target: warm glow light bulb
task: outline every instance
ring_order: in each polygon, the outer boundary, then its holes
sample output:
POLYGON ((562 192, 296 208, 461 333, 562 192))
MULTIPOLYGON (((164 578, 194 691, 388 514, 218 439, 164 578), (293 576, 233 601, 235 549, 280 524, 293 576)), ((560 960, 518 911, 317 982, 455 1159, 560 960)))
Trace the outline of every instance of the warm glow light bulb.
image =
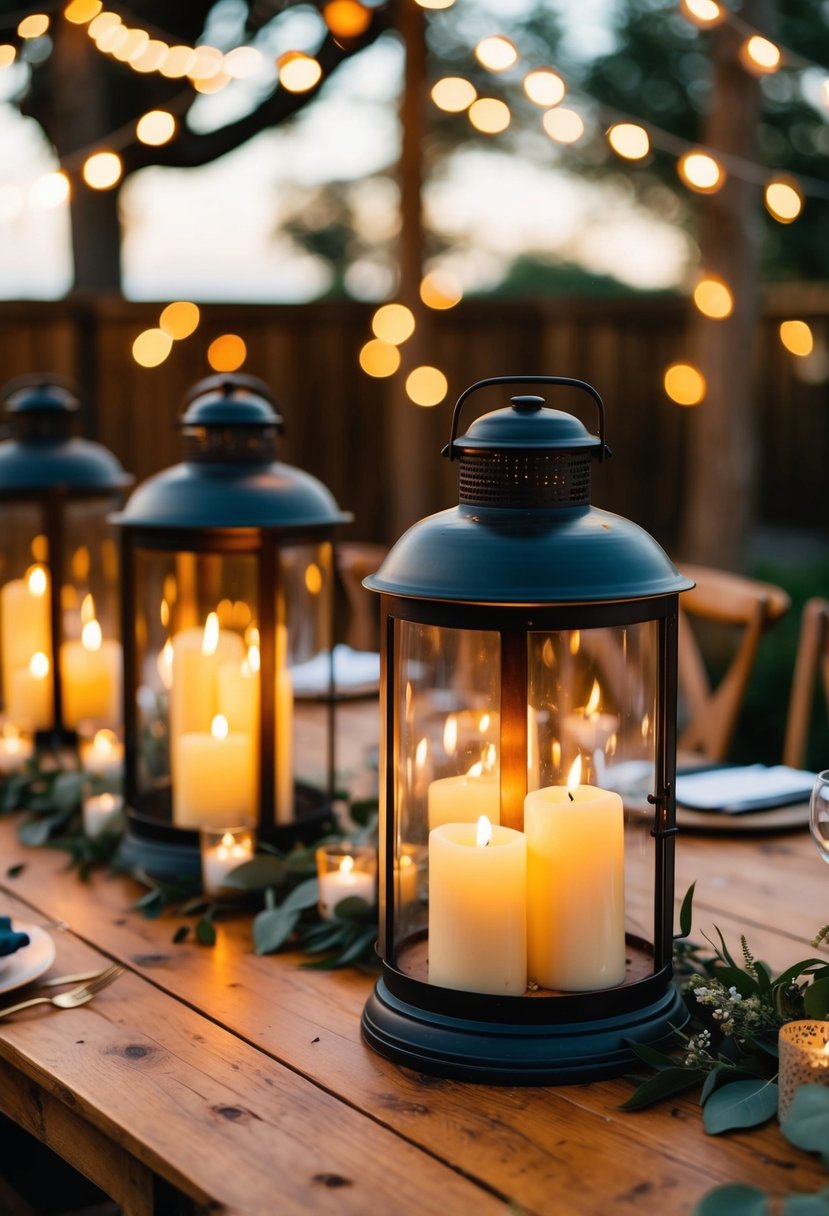
POLYGON ((462 298, 463 293, 461 285, 455 277, 447 272, 441 271, 434 271, 426 273, 421 282, 419 294, 422 301, 427 307, 437 310, 445 310, 455 306, 462 298))
POLYGON ((693 293, 694 302, 698 310, 704 315, 713 319, 722 319, 728 317, 733 310, 733 296, 727 284, 721 278, 711 275, 705 275, 697 284, 693 293))
POLYGON ((96 40, 96 44, 99 50, 105 53, 115 53, 120 47, 126 43, 129 37, 129 28, 121 24, 112 26, 103 32, 96 40))
POLYGON ((70 181, 64 172, 57 170, 42 175, 33 183, 29 195, 29 200, 33 209, 37 211, 46 211, 63 204, 68 200, 70 192, 70 181))
POLYGON ((546 133, 553 141, 565 144, 571 144, 577 142, 584 133, 584 123, 580 115, 574 110, 562 107, 558 107, 547 111, 543 116, 542 123, 546 133))
POLYGON ((262 70, 264 63, 264 58, 261 52, 253 46, 239 46, 228 52, 224 57, 224 72, 233 79, 245 79, 255 76, 262 70))
POLYGON ((150 146, 159 146, 169 141, 176 132, 176 122, 174 116, 166 110, 153 110, 144 114, 138 121, 136 125, 136 135, 140 142, 150 146))
POLYGON ((47 32, 49 25, 49 17, 43 13, 34 13, 23 18, 19 23, 17 27, 17 33, 19 37, 26 40, 40 37, 47 32))
POLYGON ((518 52, 514 44, 507 37, 500 35, 495 35, 484 38, 476 45, 474 53, 480 64, 491 71, 497 72, 503 71, 513 66, 518 60, 518 52))
POLYGON ((699 27, 710 28, 719 24, 726 19, 726 11, 722 5, 715 0, 681 0, 680 9, 686 17, 699 27))
POLYGON ((683 154, 678 163, 677 169, 682 180, 691 188, 702 193, 712 193, 721 187, 725 179, 725 172, 721 165, 709 154, 697 151, 692 151, 683 154))
POLYGON ((149 35, 146 31, 139 29, 130 29, 121 43, 113 52, 115 58, 122 62, 128 62, 139 57, 149 43, 149 35))
POLYGON ((10 44, 0 44, 0 70, 8 67, 14 62, 16 55, 16 48, 10 44))
POLYGON ((157 69, 163 77, 175 79, 182 78, 188 74, 195 62, 196 54, 194 48, 184 45, 170 46, 157 69))
POLYGON ((781 53, 778 47, 768 39, 758 35, 753 35, 740 45, 740 58, 745 67, 754 73, 763 74, 769 74, 777 71, 781 63, 781 53))
POLYGON ((279 72, 279 82, 282 87, 291 92, 301 93, 311 89, 320 81, 322 74, 322 70, 317 60, 301 52, 295 51, 289 51, 277 58, 277 65, 279 72))
POLYGON ((445 397, 448 390, 448 382, 445 375, 437 368, 429 366, 421 366, 416 368, 407 376, 405 384, 406 392, 414 404, 424 407, 432 407, 438 405, 445 397))
POLYGON ((494 98, 480 98, 473 102, 468 111, 469 120, 473 127, 484 134, 499 134, 509 127, 511 119, 510 110, 504 102, 494 98))
POLYGON ((785 178, 779 178, 771 181, 765 186, 764 197, 765 205, 770 214, 779 222, 786 224, 791 222, 799 216, 803 207, 803 200, 799 187, 793 179, 785 178))
POLYGON ((195 49, 193 61, 188 70, 188 76, 193 80, 209 80, 216 76, 223 71, 224 61, 223 53, 216 48, 209 45, 201 45, 195 49))
POLYGON ((192 86, 199 93, 207 95, 216 93, 220 91, 230 83, 231 77, 222 70, 216 75, 209 78, 192 80, 192 86))
POLYGON ((152 328, 142 332, 135 340, 132 347, 133 360, 141 366, 149 368, 160 365, 168 356, 172 347, 172 338, 159 328, 152 328))
POLYGON ((137 56, 130 60, 130 66, 139 73, 150 73, 158 69, 168 53, 169 47, 164 41, 151 39, 137 56))
POLYGON ((200 318, 200 311, 197 305, 188 301, 175 301, 166 306, 162 312, 159 321, 159 327, 174 340, 181 340, 190 336, 198 326, 200 318))
POLYGON ((461 77, 445 77, 435 83, 431 91, 431 97, 435 105, 440 109, 449 113, 460 113, 467 109, 477 99, 477 90, 471 82, 461 77))
POLYGON ((243 364, 247 356, 247 350, 246 345, 241 337, 235 334, 224 334, 215 339, 208 348, 207 357, 209 365, 216 371, 232 372, 238 370, 243 364))
POLYGON ((384 378, 392 375, 399 369, 401 357, 397 347, 376 338, 364 344, 360 351, 359 358, 360 366, 366 374, 375 378, 384 378))
POLYGON ((105 9, 90 21, 87 32, 95 42, 108 30, 121 25, 121 17, 116 13, 105 9))
POLYGON ((121 178, 123 167, 120 157, 116 153, 104 151, 90 155, 83 165, 82 174, 87 185, 94 189, 103 190, 109 189, 115 186, 121 178))
POLYGON ((781 323, 779 331, 781 341, 785 348, 792 354, 799 357, 805 357, 812 353, 814 345, 814 340, 811 328, 807 323, 799 320, 789 320, 781 323))
POLYGON ((552 69, 540 68, 529 72, 523 82, 525 92, 528 98, 537 105, 544 107, 552 107, 558 105, 563 100, 566 93, 566 87, 564 81, 560 75, 552 69))
POLYGON ((86 24, 96 17, 101 11, 103 6, 102 0, 72 0, 65 9, 63 14, 66 20, 74 24, 86 24))
POLYGON ((322 589, 323 583, 322 574, 318 565, 312 562, 306 567, 304 580, 306 588, 311 595, 319 595, 322 589))
POLYGON ((615 152, 624 159, 633 160, 640 160, 647 156, 650 150, 650 141, 646 130, 637 124, 629 123, 618 123, 610 127, 607 133, 608 142, 615 152))
POLYGON ((322 14, 328 28, 335 37, 344 38, 352 38, 360 36, 368 29, 371 21, 371 14, 368 8, 356 0, 329 0, 322 9, 322 14))
POLYGON ((372 318, 371 327, 375 337, 386 343, 396 346, 407 340, 415 330, 415 317, 411 310, 402 304, 391 303, 379 307, 372 318))
POLYGON ((675 363, 666 369, 663 382, 666 393, 670 399, 682 406, 693 406, 698 404, 705 398, 706 386, 705 379, 700 371, 692 365, 684 363, 675 363))

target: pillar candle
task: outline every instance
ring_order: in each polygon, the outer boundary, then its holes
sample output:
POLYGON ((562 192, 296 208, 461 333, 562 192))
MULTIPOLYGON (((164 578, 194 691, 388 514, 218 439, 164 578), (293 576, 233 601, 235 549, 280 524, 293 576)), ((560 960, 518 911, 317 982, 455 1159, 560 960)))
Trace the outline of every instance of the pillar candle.
POLYGON ((91 631, 85 625, 82 640, 65 642, 60 649, 61 679, 64 725, 75 729, 83 720, 112 725, 119 721, 121 716, 123 655, 120 643, 112 639, 97 638, 97 646, 89 641, 91 631))
POLYGON ((48 577, 43 567, 33 566, 25 579, 13 579, 0 587, 0 659, 2 663, 4 701, 8 712, 11 696, 12 672, 27 668, 34 653, 44 653, 51 663, 51 636, 49 612, 48 577))
POLYGON ((527 985, 526 921, 526 842, 523 834, 511 828, 489 825, 484 815, 483 822, 491 831, 490 843, 483 843, 478 824, 464 822, 444 823, 432 829, 429 836, 429 891, 428 974, 430 984, 467 991, 507 995, 523 995, 527 985))
POLYGON ((229 822, 257 821, 257 786, 253 742, 250 735, 227 732, 227 720, 217 714, 210 731, 186 731, 174 741, 176 772, 173 788, 173 821, 176 827, 195 828, 205 825, 225 825, 229 822))
POLYGON ((487 773, 479 774, 472 771, 466 774, 437 779, 429 784, 427 795, 428 819, 430 830, 446 823, 475 822, 484 814, 493 823, 500 823, 500 781, 497 776, 487 773))
POLYGON ((15 668, 10 674, 6 705, 9 718, 22 727, 32 731, 50 728, 53 724, 54 714, 53 690, 50 660, 44 652, 37 652, 31 657, 28 666, 15 668))
POLYGON ((577 785, 571 790, 564 786, 546 787, 528 794, 525 800, 525 828, 527 851, 528 976, 544 988, 567 991, 580 991, 609 988, 623 982, 625 975, 624 830, 622 800, 616 793, 587 785, 577 785))
POLYGON ((219 630, 217 614, 210 613, 203 628, 189 628, 178 632, 171 639, 172 655, 170 701, 170 756, 171 770, 174 786, 177 778, 178 747, 176 742, 186 733, 209 733, 213 719, 219 711, 217 705, 217 671, 222 663, 233 660, 240 664, 244 655, 244 647, 241 637, 233 631, 219 630))

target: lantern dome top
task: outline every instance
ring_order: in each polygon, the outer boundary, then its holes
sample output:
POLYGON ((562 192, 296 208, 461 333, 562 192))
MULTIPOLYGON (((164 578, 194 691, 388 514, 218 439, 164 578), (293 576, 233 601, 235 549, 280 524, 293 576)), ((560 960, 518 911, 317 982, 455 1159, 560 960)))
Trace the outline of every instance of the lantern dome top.
POLYGON ((0 495, 51 490, 94 494, 122 490, 130 486, 134 479, 126 473, 114 454, 99 443, 74 436, 71 432, 78 411, 78 401, 64 378, 48 374, 18 378, 8 383, 0 392, 8 414, 11 437, 0 443, 0 495))
POLYGON ((472 603, 519 604, 593 603, 655 597, 677 593, 694 585, 678 571, 657 542, 644 529, 620 516, 594 508, 589 502, 591 460, 609 455, 604 439, 604 406, 597 391, 583 382, 557 377, 500 377, 475 384, 458 399, 452 421, 452 435, 444 454, 460 463, 460 505, 415 523, 396 543, 377 572, 363 584, 371 590, 407 597, 472 603), (485 385, 533 381, 582 388, 597 402, 600 435, 591 435, 576 417, 546 407, 539 397, 513 397, 511 407, 487 414, 472 424, 466 434, 455 439, 460 407, 470 392, 485 385))
POLYGON ((351 515, 340 510, 331 492, 313 475, 275 460, 275 437, 283 422, 274 407, 274 398, 268 386, 256 377, 238 374, 209 377, 195 384, 185 398, 185 409, 180 420, 184 439, 184 461, 155 475, 138 486, 114 521, 125 527, 176 530, 258 528, 285 531, 326 528, 351 521, 351 515))

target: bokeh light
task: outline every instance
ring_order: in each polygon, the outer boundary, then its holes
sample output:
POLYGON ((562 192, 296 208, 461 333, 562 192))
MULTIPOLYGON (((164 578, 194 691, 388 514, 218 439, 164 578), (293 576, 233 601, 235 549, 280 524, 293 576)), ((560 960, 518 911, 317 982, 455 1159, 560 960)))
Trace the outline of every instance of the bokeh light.
POLYGON ((279 72, 279 84, 289 92, 301 93, 311 89, 320 81, 322 74, 322 70, 317 60, 301 52, 295 51, 289 51, 280 56, 277 60, 277 65, 279 72))
POLYGON ((367 30, 371 21, 371 13, 364 5, 355 0, 330 0, 324 6, 322 12, 326 24, 333 35, 340 38, 354 38, 359 36, 367 30))
POLYGON ((148 73, 158 70, 168 53, 169 47, 163 40, 151 39, 140 53, 131 61, 130 66, 140 73, 148 73))
POLYGON ((684 15, 695 24, 701 27, 710 28, 722 23, 725 19, 727 14, 725 8, 715 0, 681 0, 680 8, 684 15))
POLYGON ((418 6, 427 10, 436 11, 451 8, 454 4, 456 0, 416 0, 418 6))
POLYGON ((372 319, 371 327, 375 337, 386 343, 396 346, 407 340, 415 330, 415 316, 409 308, 399 303, 391 303, 382 306, 376 310, 372 319))
POLYGON ((370 340, 361 348, 359 356, 360 366, 365 373, 376 378, 384 378, 392 375, 398 370, 401 360, 400 352, 395 346, 376 338, 370 340))
POLYGON ((215 339, 208 348, 207 355, 208 362, 212 369, 218 372, 232 372, 238 370, 243 364, 247 356, 246 344, 240 336, 235 334, 224 334, 215 339))
POLYGON ((792 354, 799 357, 805 357, 811 354, 814 347, 814 339, 812 331, 808 324, 800 320, 788 320, 781 323, 779 331, 781 341, 785 348, 792 354))
POLYGON ((542 121, 545 132, 553 141, 565 144, 571 144, 577 142, 584 133, 584 123, 580 115, 570 108, 559 107, 545 112, 542 121))
POLYGON ((140 29, 130 29, 122 43, 114 52, 114 57, 123 62, 129 62, 140 55, 146 48, 150 40, 147 32, 140 29))
POLYGON ((132 352, 134 361, 141 366, 148 368, 157 366, 164 362, 172 348, 172 338, 160 328, 152 328, 141 332, 133 343, 132 352))
POLYGON ((446 376, 437 368, 424 365, 413 369, 406 378, 405 386, 407 394, 414 404, 424 407, 432 407, 438 405, 446 396, 448 389, 448 382, 446 376))
POLYGON ((679 362, 668 367, 665 372, 663 381, 666 394, 676 403, 683 406, 693 406, 698 404, 705 398, 706 384, 703 375, 697 368, 690 364, 679 362))
POLYGON ((510 109, 503 101, 493 98, 480 98, 473 102, 468 111, 469 120, 474 128, 484 134, 499 134, 509 127, 511 119, 510 109))
POLYGON ((105 53, 115 53, 122 45, 126 43, 129 37, 129 29, 122 24, 111 26, 100 35, 96 40, 97 45, 99 50, 105 53))
POLYGON ((181 340, 190 336, 197 328, 200 318, 200 311, 197 305, 188 301, 174 301, 165 307, 160 316, 159 323, 160 328, 174 340, 181 340))
POLYGON ((617 123, 610 127, 607 133, 608 141, 615 152, 624 159, 633 160, 640 160, 647 156, 650 150, 650 140, 646 130, 637 124, 631 123, 617 123))
POLYGON ((224 57, 224 72, 233 79, 248 79, 258 74, 264 66, 264 58, 262 54, 257 48, 249 46, 239 46, 228 52, 224 57))
POLYGON ((17 32, 20 38, 28 40, 40 37, 46 33, 49 27, 49 17, 44 13, 33 13, 23 18, 19 23, 17 27, 17 32))
POLYGON ((732 293, 724 280, 715 275, 705 275, 699 281, 694 289, 693 296, 694 302, 698 310, 704 315, 712 319, 724 319, 732 313, 734 303, 732 293))
POLYGON ((700 193, 713 193, 721 187, 725 179, 725 171, 715 158, 706 153, 698 151, 692 151, 683 154, 678 163, 677 170, 682 180, 690 187, 700 193))
POLYGON ((502 35, 493 35, 483 39, 476 45, 474 53, 479 63, 490 71, 497 72, 503 71, 514 65, 519 60, 518 52, 515 46, 509 39, 502 35))
POLYGON ((195 63, 196 53, 193 48, 185 45, 170 46, 157 69, 165 78, 178 79, 187 76, 195 63))
POLYGON ((187 73, 191 80, 200 81, 212 79, 223 71, 224 59, 223 53, 215 47, 208 45, 201 45, 196 48, 193 62, 189 68, 187 73))
POLYGON ((803 197, 797 184, 793 179, 780 177, 770 181, 766 186, 764 192, 764 202, 768 211, 778 222, 786 224, 794 221, 801 213, 803 206, 803 197))
POLYGON ((207 95, 219 92, 230 83, 232 78, 223 71, 216 75, 208 78, 192 79, 191 83, 195 91, 207 95))
POLYGON ((92 19, 88 26, 88 35, 96 42, 108 30, 116 27, 121 24, 121 17, 116 13, 105 9, 92 19))
POLYGON ((565 82, 559 74, 552 69, 546 68, 540 68, 529 72, 524 79, 523 86, 527 97, 536 104, 543 107, 552 107, 560 104, 566 94, 565 82))
POLYGON ((0 70, 8 67, 14 62, 16 55, 16 48, 10 44, 0 44, 0 70))
POLYGON ((138 121, 136 127, 136 135, 140 142, 150 146, 161 146, 172 138, 176 130, 176 122, 174 116, 166 110, 152 110, 144 114, 138 121))
POLYGON ((780 66, 781 60, 781 53, 778 47, 768 39, 759 35, 753 35, 740 45, 740 58, 745 67, 757 74, 770 74, 776 72, 780 66))
POLYGON ((41 175, 32 185, 29 195, 29 200, 33 209, 37 211, 46 211, 64 204, 68 200, 70 193, 70 185, 68 177, 64 172, 57 170, 41 175))
POLYGON ((422 279, 419 292, 423 304, 435 310, 446 310, 455 306, 462 298, 463 292, 460 283, 454 276, 446 271, 429 271, 422 279))
POLYGON ((477 90, 471 82, 461 77, 445 77, 435 83, 431 91, 431 97, 435 105, 442 110, 449 113, 459 113, 467 109, 477 99, 477 90))
POLYGON ((83 164, 82 175, 87 185, 94 189, 103 190, 109 189, 115 186, 121 178, 123 169, 121 159, 116 153, 105 151, 90 155, 83 164))
POLYGON ((72 0, 65 9, 63 14, 66 20, 74 24, 87 24, 100 13, 103 7, 102 0, 72 0))

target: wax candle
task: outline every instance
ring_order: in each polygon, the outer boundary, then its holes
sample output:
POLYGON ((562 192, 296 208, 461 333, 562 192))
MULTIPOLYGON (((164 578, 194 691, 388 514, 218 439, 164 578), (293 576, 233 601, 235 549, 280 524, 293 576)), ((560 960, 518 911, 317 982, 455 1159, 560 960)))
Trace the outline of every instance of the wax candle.
POLYGON ((9 717, 32 731, 50 728, 53 724, 53 690, 50 659, 44 651, 34 653, 26 667, 18 667, 10 673, 6 707, 9 717))
POLYGON ((80 744, 80 757, 81 765, 87 772, 110 778, 120 777, 123 771, 124 747, 113 730, 106 729, 97 730, 92 740, 82 740, 80 744))
POLYGON ((170 727, 171 767, 174 786, 177 778, 176 768, 179 752, 177 742, 186 733, 210 733, 212 720, 219 711, 217 704, 217 672, 222 662, 235 661, 240 664, 245 653, 241 637, 236 632, 220 629, 217 614, 212 611, 207 617, 203 629, 196 627, 185 629, 175 634, 170 641, 172 651, 170 701, 170 727))
POLYGON ((113 724, 119 721, 121 711, 123 654, 120 643, 112 639, 104 639, 100 625, 94 615, 94 604, 91 596, 87 596, 82 607, 82 617, 86 617, 82 627, 81 638, 64 643, 60 649, 63 722, 69 728, 76 728, 84 721, 113 724))
POLYGON ((564 723, 564 734, 576 744, 580 750, 592 756, 597 751, 603 751, 619 727, 619 718, 615 714, 600 712, 601 692, 598 682, 594 680, 590 696, 586 705, 565 716, 564 723))
POLYGON ((428 977, 431 984, 461 990, 506 995, 523 995, 527 985, 526 912, 526 843, 522 832, 492 824, 482 815, 478 823, 443 823, 431 830, 429 837, 428 977))
POLYGON ((803 1021, 787 1022, 779 1031, 778 1117, 782 1119, 787 1114, 793 1100, 796 1089, 803 1084, 829 1085, 829 1021, 803 1021))
POLYGON ((333 844, 318 847, 316 854, 319 890, 319 911, 323 919, 334 919, 337 905, 347 898, 359 897, 371 906, 376 905, 376 851, 368 846, 333 844))
POLYGON ((229 873, 242 864, 251 860, 254 854, 254 836, 252 831, 246 827, 202 831, 201 836, 201 858, 202 880, 205 894, 220 895, 234 888, 227 888, 226 880, 229 873))
POLYGON ((29 738, 20 735, 16 728, 7 724, 0 736, 0 773, 7 774, 20 771, 28 760, 33 756, 34 750, 33 741, 29 738))
POLYGON ((123 806, 123 797, 119 794, 105 792, 100 794, 87 796, 83 801, 82 808, 82 816, 84 833, 88 838, 93 839, 117 826, 117 821, 123 806))
POLYGON ((615 986, 625 979, 624 826, 622 801, 617 793, 579 783, 580 766, 574 765, 567 786, 546 787, 526 795, 524 817, 527 851, 528 970, 530 979, 549 989, 571 991, 601 989, 615 986))
POLYGON ((475 823, 482 814, 494 823, 500 823, 500 782, 497 775, 483 772, 481 764, 475 764, 466 774, 436 779, 429 784, 427 795, 428 821, 430 830, 443 824, 464 822, 475 823))
POLYGON ((227 721, 222 715, 215 715, 210 731, 193 731, 182 734, 175 742, 176 774, 173 786, 173 822, 179 828, 194 828, 204 825, 223 825, 231 821, 242 822, 256 819, 257 788, 253 741, 249 735, 229 732, 227 721))
POLYGON ((21 669, 26 670, 34 653, 43 653, 51 663, 51 633, 49 615, 49 579, 44 567, 36 565, 31 567, 24 578, 11 580, 0 588, 0 657, 2 663, 4 702, 8 713, 12 698, 12 673, 21 669))

